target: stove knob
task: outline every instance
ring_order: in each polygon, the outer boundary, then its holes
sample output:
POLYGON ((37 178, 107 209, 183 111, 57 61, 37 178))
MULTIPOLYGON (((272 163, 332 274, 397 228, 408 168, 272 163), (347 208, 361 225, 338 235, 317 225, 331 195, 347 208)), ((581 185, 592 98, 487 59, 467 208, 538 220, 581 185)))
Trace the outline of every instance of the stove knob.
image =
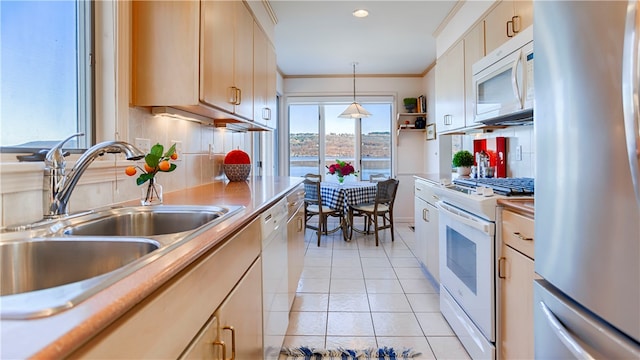
POLYGON ((485 188, 484 187, 483 194, 485 197, 489 197, 494 195, 494 192, 492 188, 487 188, 489 187, 485 188))

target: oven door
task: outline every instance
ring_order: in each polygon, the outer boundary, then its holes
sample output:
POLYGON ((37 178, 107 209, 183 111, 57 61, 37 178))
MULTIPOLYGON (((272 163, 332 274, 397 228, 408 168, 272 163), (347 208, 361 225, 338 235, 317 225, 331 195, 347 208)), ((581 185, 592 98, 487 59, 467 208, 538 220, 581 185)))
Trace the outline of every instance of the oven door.
POLYGON ((495 341, 495 303, 494 262, 495 224, 443 202, 439 201, 437 205, 439 210, 440 268, 441 285, 445 287, 459 305, 489 341, 495 341))

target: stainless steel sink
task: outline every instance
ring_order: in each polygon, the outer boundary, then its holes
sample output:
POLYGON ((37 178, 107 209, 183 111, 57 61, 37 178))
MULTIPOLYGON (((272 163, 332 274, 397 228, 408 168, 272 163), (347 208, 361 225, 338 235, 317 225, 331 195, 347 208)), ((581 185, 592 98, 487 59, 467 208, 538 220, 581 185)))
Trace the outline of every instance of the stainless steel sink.
POLYGON ((64 229, 64 234, 68 235, 101 236, 141 236, 145 237, 179 233, 196 229, 221 217, 228 212, 228 208, 209 206, 141 206, 133 207, 119 208, 92 214, 73 220, 71 224, 64 229))
POLYGON ((158 258, 174 248, 241 211, 244 206, 175 206, 161 205, 112 208, 68 216, 60 219, 44 221, 4 230, 0 248, 0 314, 2 319, 26 319, 47 316, 72 307, 158 258))
POLYGON ((89 279, 110 272, 139 259, 160 247, 157 241, 139 238, 98 238, 86 239, 50 238, 39 238, 0 244, 0 260, 2 272, 0 274, 0 295, 4 296, 49 288, 89 279))

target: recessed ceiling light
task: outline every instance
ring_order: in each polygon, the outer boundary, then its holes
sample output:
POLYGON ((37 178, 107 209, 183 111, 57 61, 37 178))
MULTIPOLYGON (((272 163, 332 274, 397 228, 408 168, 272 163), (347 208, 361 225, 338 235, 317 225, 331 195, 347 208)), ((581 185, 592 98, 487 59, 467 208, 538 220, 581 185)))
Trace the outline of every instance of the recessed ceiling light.
POLYGON ((354 10, 352 14, 356 17, 361 18, 367 17, 369 13, 367 10, 363 9, 356 9, 358 10, 354 10))

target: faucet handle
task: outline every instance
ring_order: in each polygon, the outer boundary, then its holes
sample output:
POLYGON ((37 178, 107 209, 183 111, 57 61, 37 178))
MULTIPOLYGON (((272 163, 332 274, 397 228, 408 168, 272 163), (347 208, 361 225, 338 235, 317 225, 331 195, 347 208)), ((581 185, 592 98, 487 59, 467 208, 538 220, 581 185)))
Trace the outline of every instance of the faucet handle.
POLYGON ((86 135, 83 133, 77 133, 68 137, 57 144, 48 151, 45 157, 45 166, 51 168, 55 168, 60 169, 65 167, 65 158, 64 160, 65 154, 62 150, 64 144, 73 138, 82 136, 86 135))

